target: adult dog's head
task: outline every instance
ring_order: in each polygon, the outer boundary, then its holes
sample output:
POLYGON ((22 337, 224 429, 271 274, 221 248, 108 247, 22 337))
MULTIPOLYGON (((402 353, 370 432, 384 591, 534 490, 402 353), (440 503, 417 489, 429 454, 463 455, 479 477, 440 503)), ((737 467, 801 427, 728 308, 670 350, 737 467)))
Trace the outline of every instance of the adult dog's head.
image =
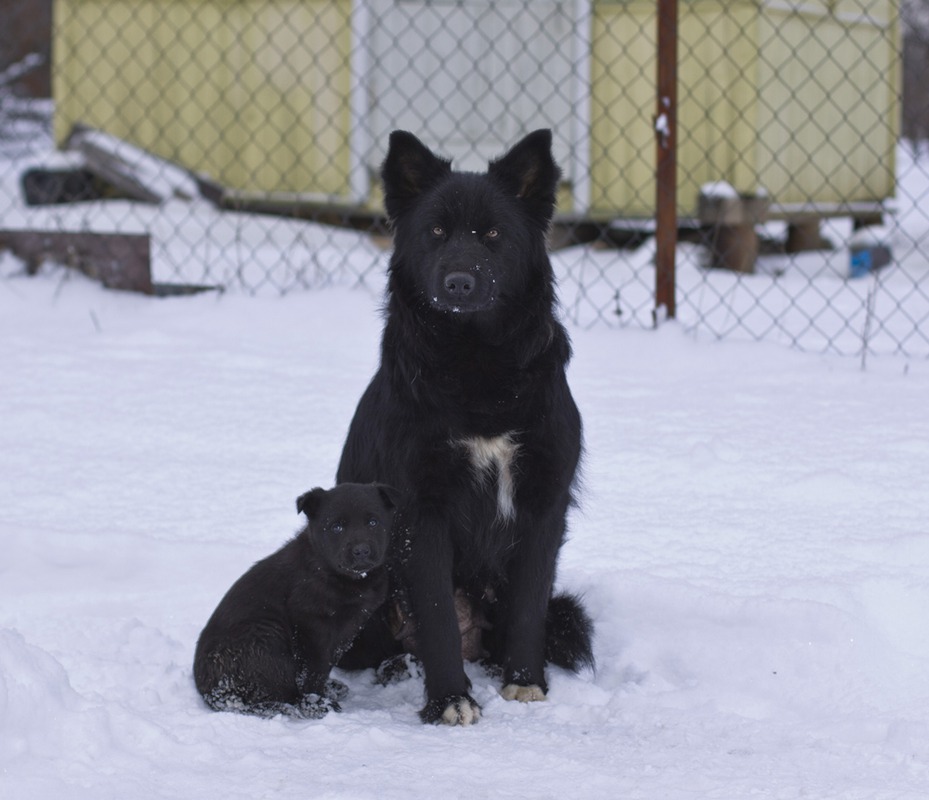
POLYGON ((491 324, 505 315, 535 313, 539 302, 550 310, 553 297, 551 266, 547 255, 545 238, 552 218, 560 172, 551 155, 551 131, 540 130, 526 136, 502 157, 490 162, 485 173, 454 172, 449 161, 434 154, 416 137, 405 131, 393 131, 382 171, 386 208, 395 236, 395 250, 391 261, 390 290, 405 306, 433 320, 441 316, 455 323, 491 324))

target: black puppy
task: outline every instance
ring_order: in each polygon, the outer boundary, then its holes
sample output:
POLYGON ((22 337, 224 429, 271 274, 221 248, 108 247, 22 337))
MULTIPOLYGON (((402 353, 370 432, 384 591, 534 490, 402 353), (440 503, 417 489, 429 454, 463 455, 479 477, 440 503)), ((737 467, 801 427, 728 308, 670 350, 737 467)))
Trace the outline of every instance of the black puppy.
MULTIPOLYGON (((528 135, 482 173, 457 172, 410 133, 393 132, 382 171, 386 206, 394 234, 380 366, 359 403, 345 443, 337 481, 387 481, 402 493, 401 521, 404 543, 398 574, 416 632, 416 650, 424 668, 427 702, 420 715, 426 721, 468 726, 480 717, 480 708, 470 695, 462 657, 475 648, 463 643, 459 609, 463 600, 483 629, 481 647, 503 671, 503 697, 527 702, 546 698, 546 662, 576 670, 593 662, 591 621, 575 596, 552 594, 581 448, 581 419, 565 378, 571 351, 567 333, 556 316, 553 270, 546 251, 546 234, 552 218, 560 174, 551 154, 552 133, 543 129, 528 135)), ((346 667, 374 666, 397 649, 385 633, 390 621, 380 613, 373 617, 343 662, 346 667)))
POLYGON ((393 490, 383 485, 346 483, 327 491, 317 487, 298 498, 297 509, 309 518, 306 527, 277 552, 252 566, 227 592, 199 637, 194 660, 194 675, 197 688, 211 709, 270 716, 278 714, 307 718, 321 718, 329 709, 339 711, 338 701, 348 692, 344 685, 328 679, 330 671, 372 613, 386 601, 388 582, 385 561, 397 498, 393 490))

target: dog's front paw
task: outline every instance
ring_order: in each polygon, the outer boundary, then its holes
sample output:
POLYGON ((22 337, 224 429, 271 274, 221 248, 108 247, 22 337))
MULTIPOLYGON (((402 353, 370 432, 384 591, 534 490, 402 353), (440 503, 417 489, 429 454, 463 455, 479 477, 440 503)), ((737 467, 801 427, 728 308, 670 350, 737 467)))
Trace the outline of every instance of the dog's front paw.
POLYGON ((336 699, 328 697, 323 697, 314 693, 310 693, 303 696, 296 705, 292 707, 295 710, 290 715, 300 719, 320 719, 326 716, 330 711, 337 712, 341 712, 341 707, 336 699))
POLYGON ((544 690, 537 685, 523 686, 511 683, 505 686, 500 693, 503 698, 507 700, 516 700, 522 702, 544 701, 548 699, 544 690))
POLYGON ((420 716, 424 723, 439 724, 445 724, 453 726, 468 726, 477 723, 481 716, 481 707, 468 694, 462 695, 450 695, 438 700, 431 701, 420 711, 420 716))
POLYGON ((336 703, 345 699, 349 693, 349 688, 344 682, 330 678, 326 682, 323 696, 327 699, 336 703))

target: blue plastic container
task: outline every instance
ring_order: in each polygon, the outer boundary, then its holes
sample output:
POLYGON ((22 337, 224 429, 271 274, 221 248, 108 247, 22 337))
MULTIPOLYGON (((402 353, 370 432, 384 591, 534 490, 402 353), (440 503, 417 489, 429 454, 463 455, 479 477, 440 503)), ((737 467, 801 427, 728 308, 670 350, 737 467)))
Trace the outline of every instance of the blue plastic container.
POLYGON ((891 260, 891 251, 886 245, 870 245, 868 246, 853 246, 850 251, 850 278, 858 278, 863 277, 889 264, 891 260))

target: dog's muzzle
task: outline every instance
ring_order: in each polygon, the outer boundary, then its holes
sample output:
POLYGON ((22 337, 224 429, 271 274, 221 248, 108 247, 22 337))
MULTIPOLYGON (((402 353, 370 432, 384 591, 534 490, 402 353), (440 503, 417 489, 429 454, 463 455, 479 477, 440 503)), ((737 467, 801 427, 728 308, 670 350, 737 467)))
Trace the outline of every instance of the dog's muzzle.
POLYGON ((495 298, 495 282, 489 271, 480 267, 475 267, 468 270, 454 270, 443 274, 432 297, 432 305, 440 310, 456 313, 468 313, 483 310, 491 306, 495 298))

